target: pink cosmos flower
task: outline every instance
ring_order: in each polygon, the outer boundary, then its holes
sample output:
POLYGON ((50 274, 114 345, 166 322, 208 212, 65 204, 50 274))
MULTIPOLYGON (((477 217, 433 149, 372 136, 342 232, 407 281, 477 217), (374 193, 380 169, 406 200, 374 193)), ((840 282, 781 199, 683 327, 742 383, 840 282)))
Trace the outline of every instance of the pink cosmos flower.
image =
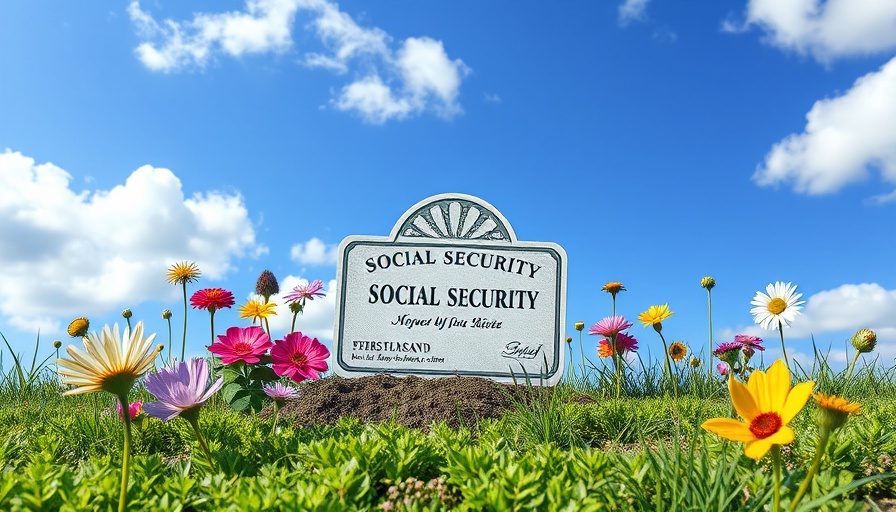
POLYGON ((611 337, 628 328, 634 325, 630 322, 627 322, 625 318, 620 315, 615 315, 617 316, 606 317, 589 328, 589 335, 598 335, 606 337, 611 337))
POLYGON ((221 288, 207 288, 199 290, 192 295, 190 301, 193 308, 204 309, 212 311, 219 310, 223 308, 229 308, 234 305, 235 301, 231 292, 221 288))
POLYGON ((326 371, 328 367, 326 360, 330 355, 329 350, 316 339, 304 335, 300 332, 291 332, 283 340, 276 343, 271 350, 271 355, 273 362, 273 370, 278 375, 287 377, 298 383, 306 379, 318 379, 320 371, 326 371))
POLYGON ((322 297, 326 295, 321 291, 324 286, 321 280, 315 280, 307 284, 302 284, 295 286, 291 292, 283 297, 284 301, 288 303, 297 302, 307 300, 312 300, 316 297, 322 297))
POLYGON ((265 386, 263 388, 264 393, 276 401, 296 398, 300 395, 295 388, 276 382, 276 383, 265 386))
MULTIPOLYGON (((135 419, 142 411, 142 402, 139 400, 137 400, 129 405, 129 415, 131 419, 135 419)), ((116 401, 116 407, 119 419, 123 422, 124 418, 122 412, 121 403, 116 401)))
POLYGON ((739 344, 745 349, 749 348, 761 351, 764 351, 764 347, 761 345, 763 341, 760 337, 745 335, 741 335, 739 334, 734 336, 734 343, 739 344))
POLYGON ((243 361, 248 364, 254 364, 259 362, 261 357, 273 344, 268 336, 260 326, 251 326, 246 328, 234 327, 227 328, 225 335, 218 335, 218 341, 209 346, 209 351, 220 356, 225 365, 233 364, 237 361, 243 361))
POLYGON ((194 358, 187 362, 175 362, 172 366, 163 368, 157 372, 147 376, 145 383, 146 389, 155 396, 158 402, 151 402, 144 405, 144 409, 147 414, 165 421, 168 421, 188 411, 197 411, 222 387, 224 382, 222 377, 209 386, 210 375, 207 360, 198 358, 194 358))

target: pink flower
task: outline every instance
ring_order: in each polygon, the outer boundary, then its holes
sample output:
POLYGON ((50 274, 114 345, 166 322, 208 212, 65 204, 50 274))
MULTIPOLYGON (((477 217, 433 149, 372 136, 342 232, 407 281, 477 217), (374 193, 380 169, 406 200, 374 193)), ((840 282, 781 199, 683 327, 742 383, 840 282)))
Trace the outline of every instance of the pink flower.
POLYGON ((627 322, 623 316, 617 315, 616 316, 606 317, 592 326, 589 330, 589 335, 598 335, 606 337, 611 337, 628 328, 634 325, 630 322, 627 322))
POLYGON ((261 357, 273 344, 268 336, 260 326, 251 326, 245 328, 233 327, 228 328, 225 335, 218 335, 218 341, 209 346, 209 351, 221 357, 224 364, 228 365, 239 361, 243 361, 248 364, 254 364, 259 362, 261 357))
POLYGON ((199 290, 192 295, 190 301, 193 308, 206 309, 213 312, 223 308, 229 308, 234 305, 235 301, 231 292, 221 288, 208 288, 199 290))
POLYGON ((264 393, 276 401, 296 398, 300 395, 295 388, 276 382, 276 383, 265 386, 263 388, 264 393))
POLYGON ((637 341, 634 337, 629 335, 626 333, 621 332, 616 335, 616 343, 617 349, 620 349, 624 352, 635 352, 638 348, 637 341))
POLYGON ((308 300, 312 300, 316 297, 322 297, 326 295, 320 291, 324 287, 321 280, 316 280, 306 284, 302 284, 295 286, 291 292, 283 297, 284 301, 288 303, 308 300))
POLYGON ((722 376, 726 376, 728 374, 729 370, 729 365, 726 363, 722 362, 717 364, 717 369, 722 376))
POLYGON ((306 379, 318 379, 320 371, 326 371, 328 367, 326 360, 330 355, 329 350, 316 339, 303 335, 300 331, 287 334, 283 340, 276 343, 271 350, 271 355, 273 362, 273 370, 277 375, 286 376, 296 382, 301 382, 306 379))
MULTIPOLYGON (((136 401, 129 405, 129 415, 131 419, 136 418, 142 411, 142 403, 140 400, 136 400, 136 401)), ((122 412, 121 403, 116 401, 116 407, 119 419, 123 422, 124 418, 122 412)))
POLYGON ((764 347, 761 345, 763 341, 761 338, 755 336, 743 335, 738 334, 734 338, 734 343, 740 344, 744 349, 750 348, 755 349, 760 351, 764 351, 764 347))
POLYGON ((155 396, 158 402, 151 402, 144 405, 144 410, 149 415, 167 421, 187 412, 192 412, 187 417, 198 418, 198 411, 212 395, 222 387, 224 382, 222 377, 209 386, 210 375, 207 360, 195 358, 187 362, 175 362, 172 366, 163 368, 157 372, 147 376, 145 383, 146 389, 155 396))

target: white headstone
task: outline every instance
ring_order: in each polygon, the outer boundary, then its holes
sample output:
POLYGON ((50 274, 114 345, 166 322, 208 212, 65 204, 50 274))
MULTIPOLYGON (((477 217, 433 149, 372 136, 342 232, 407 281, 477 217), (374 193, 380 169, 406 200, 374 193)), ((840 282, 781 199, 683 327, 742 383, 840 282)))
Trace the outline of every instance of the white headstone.
POLYGON ((413 206, 398 220, 389 237, 349 236, 339 246, 334 344, 335 374, 346 377, 385 373, 428 377, 451 376, 477 376, 503 382, 526 381, 539 385, 554 385, 562 378, 565 360, 566 253, 558 244, 543 242, 520 242, 505 217, 487 202, 472 196, 454 193, 433 196, 413 206))

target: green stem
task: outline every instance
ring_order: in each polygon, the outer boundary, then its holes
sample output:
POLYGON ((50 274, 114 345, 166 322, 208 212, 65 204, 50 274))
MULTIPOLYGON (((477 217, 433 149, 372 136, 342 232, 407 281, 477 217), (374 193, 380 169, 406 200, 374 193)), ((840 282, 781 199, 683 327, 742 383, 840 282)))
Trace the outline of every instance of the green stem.
MULTIPOLYGON (((570 374, 574 374, 574 368, 572 364, 573 354, 573 349, 571 345, 571 341, 570 343, 567 343, 569 351, 569 364, 567 372, 568 376, 570 374)), ((572 376, 570 376, 571 380, 572 376)))
POLYGON ((785 364, 788 368, 790 368, 785 346, 784 345, 783 324, 779 319, 779 326, 778 324, 780 336, 783 355, 784 356, 785 364))
MULTIPOLYGON (((200 431, 198 423, 198 408, 195 414, 190 414, 185 417, 192 427, 195 435, 200 446, 211 467, 215 470, 215 464, 205 440, 200 431)), ((180 415, 184 416, 183 413, 180 415)))
POLYGON ((293 313, 293 314, 290 331, 290 333, 295 332, 295 325, 298 314, 298 311, 297 311, 293 313))
POLYGON ((582 332, 580 329, 579 333, 580 351, 582 359, 582 375, 584 379, 584 377, 586 372, 585 365, 585 359, 583 345, 582 332))
POLYGON ((167 363, 170 365, 171 363, 171 353, 172 347, 171 349, 172 341, 172 331, 170 317, 167 320, 168 325, 169 341, 168 346, 169 350, 169 354, 167 363))
POLYGON ((128 326, 128 331, 129 333, 132 332, 131 324, 130 319, 131 318, 126 318, 127 328, 128 326))
POLYGON ((180 361, 184 362, 185 353, 185 349, 187 329, 187 315, 188 311, 187 300, 186 281, 181 282, 183 286, 184 308, 183 333, 182 346, 181 356, 180 361))
POLYGON ((826 428, 822 428, 819 434, 819 438, 815 454, 812 465, 809 470, 799 488, 792 502, 789 510, 792 512, 795 511, 798 504, 805 494, 811 482, 818 470, 823 457, 824 451, 830 436, 830 430, 826 428))
POLYGON ((121 484, 119 504, 118 511, 123 512, 127 509, 126 503, 129 474, 130 455, 132 438, 131 435, 131 421, 127 394, 123 394, 118 397, 122 410, 122 414, 125 426, 123 453, 121 484))
MULTIPOLYGON (((665 364, 664 371, 667 377, 672 385, 672 372, 668 347, 667 343, 664 338, 660 330, 656 329, 656 326, 654 326, 656 331, 660 335, 664 348, 665 364)), ((677 398, 677 382, 673 387, 674 392, 677 398)))
POLYGON ((861 353, 860 351, 856 351, 856 352, 849 367, 846 377, 847 380, 851 378, 852 374, 853 374, 854 368, 861 353))
POLYGON ((711 294, 711 289, 707 287, 708 299, 708 307, 709 329, 709 338, 707 358, 707 370, 711 375, 712 369, 712 361, 713 339, 712 309, 711 294))
POLYGON ((271 432, 271 436, 275 435, 276 431, 276 427, 279 416, 280 410, 280 405, 275 399, 274 403, 274 407, 275 411, 273 421, 271 432))
POLYGON ((272 338, 271 337, 271 333, 269 323, 267 318, 263 318, 262 320, 263 320, 265 328, 270 339, 274 339, 272 338))
POLYGON ((772 512, 780 512, 780 499, 781 477, 781 468, 780 445, 774 444, 771 449, 774 478, 774 491, 772 512))

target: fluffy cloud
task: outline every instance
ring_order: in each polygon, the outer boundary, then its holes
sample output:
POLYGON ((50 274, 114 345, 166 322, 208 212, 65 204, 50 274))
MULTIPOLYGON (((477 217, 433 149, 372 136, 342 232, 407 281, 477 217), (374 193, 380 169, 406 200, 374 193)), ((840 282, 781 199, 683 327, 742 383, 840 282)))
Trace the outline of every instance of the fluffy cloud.
POLYGON ((364 70, 360 78, 342 87, 331 103, 336 110, 358 113, 365 121, 378 124, 395 119, 405 119, 429 110, 446 119, 463 112, 457 100, 461 83, 470 70, 461 60, 449 58, 441 41, 425 37, 405 39, 394 52, 389 46, 393 39, 381 29, 361 27, 347 14, 339 10, 337 5, 326 0, 247 0, 245 10, 220 14, 196 14, 191 21, 166 20, 159 23, 135 1, 128 6, 131 19, 143 36, 151 41, 141 43, 135 51, 140 61, 152 71, 171 72, 194 67, 204 67, 217 53, 238 57, 250 53, 284 53, 293 47, 292 32, 296 16, 299 11, 312 17, 305 28, 314 34, 326 51, 306 52, 301 62, 308 67, 325 69, 341 74, 347 73, 353 64, 361 64, 364 70))
POLYGON ((730 31, 742 31, 754 26, 759 27, 767 34, 767 40, 773 45, 805 54, 811 54, 819 60, 828 61, 836 57, 876 53, 896 49, 896 4, 891 0, 749 0, 745 20, 741 23, 726 22, 722 29, 730 31))
POLYGON ((231 258, 265 250, 255 240, 254 230, 240 196, 208 191, 185 199, 180 181, 170 170, 144 166, 131 173, 124 183, 109 190, 75 192, 70 186, 71 174, 50 163, 36 164, 34 159, 6 149, 0 156, 0 239, 15 242, 0 244, 0 313, 18 328, 33 330, 49 325, 58 331, 60 320, 82 315, 102 314, 135 300, 168 299, 173 289, 165 283, 164 274, 168 266, 177 261, 188 260, 197 262, 204 275, 212 279, 220 278, 232 269, 231 258))
MULTIPOLYGON (((765 160, 753 176, 753 180, 760 185, 776 185, 780 183, 792 183, 794 190, 801 193, 820 194, 836 192, 848 184, 867 179, 870 168, 878 168, 884 180, 896 183, 896 109, 896 57, 877 70, 858 79, 850 90, 840 96, 816 102, 807 115, 807 123, 804 133, 790 135, 773 146, 765 160)), ((890 196, 879 196, 875 202, 889 201, 890 196)))
POLYGON ((292 246, 290 252, 291 259, 299 264, 316 266, 323 265, 335 265, 337 261, 337 251, 338 247, 334 245, 328 245, 319 239, 315 237, 304 243, 299 243, 292 246))
POLYGON ((637 21, 643 21, 646 17, 646 8, 650 0, 625 0, 625 2, 618 7, 618 15, 619 23, 623 25, 637 21))

